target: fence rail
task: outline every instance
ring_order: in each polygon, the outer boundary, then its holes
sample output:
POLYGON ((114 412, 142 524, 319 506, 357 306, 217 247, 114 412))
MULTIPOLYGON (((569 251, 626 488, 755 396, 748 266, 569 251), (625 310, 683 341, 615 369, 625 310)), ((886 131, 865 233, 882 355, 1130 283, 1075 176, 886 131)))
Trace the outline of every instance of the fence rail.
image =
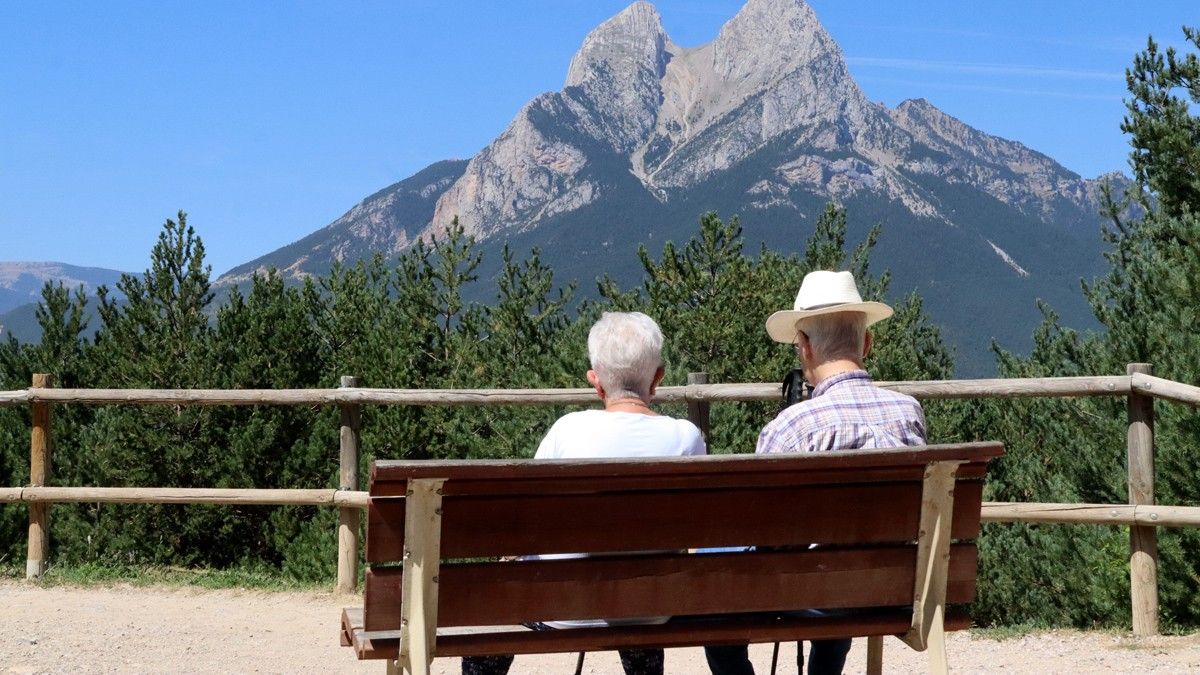
POLYGON ((211 504, 331 506, 365 508, 367 504, 367 491, 324 489, 224 489, 202 488, 123 487, 25 487, 21 488, 0 488, 0 502, 57 503, 129 503, 152 504, 211 504))
MULTIPOLYGON (((313 505, 339 508, 337 590, 352 593, 356 588, 361 510, 367 506, 367 493, 360 491, 358 471, 362 405, 474 406, 578 405, 596 402, 592 389, 483 389, 437 390, 362 388, 357 378, 343 377, 337 389, 244 390, 55 389, 48 375, 36 374, 29 390, 0 391, 0 406, 29 405, 32 412, 30 486, 0 489, 0 503, 23 502, 29 504, 30 520, 27 578, 44 575, 49 551, 49 504, 58 502, 180 504, 313 505), (341 412, 338 489, 230 489, 151 487, 50 487, 52 459, 51 411, 54 404, 215 406, 338 406, 341 412)), ((1023 523, 1100 524, 1131 527, 1131 594, 1135 634, 1157 634, 1157 527, 1200 527, 1200 507, 1156 505, 1154 501, 1153 398, 1200 407, 1200 387, 1152 376, 1148 364, 1130 364, 1125 376, 878 382, 879 386, 927 400, 947 399, 1110 396, 1128 399, 1129 428, 1127 441, 1130 504, 1071 504, 986 502, 981 510, 984 522, 1023 523)), ((708 383, 705 373, 691 373, 686 386, 659 387, 655 401, 687 403, 689 417, 708 436, 710 403, 779 400, 779 386, 772 383, 708 383)))
MULTIPOLYGON (((346 387, 333 389, 223 390, 199 389, 154 390, 148 389, 30 389, 0 392, 0 405, 19 405, 31 403, 66 403, 89 404, 233 406, 258 405, 287 406, 312 406, 337 404, 490 406, 501 405, 566 405, 595 403, 595 391, 589 388, 565 389, 397 389, 346 387)), ((1123 396, 1133 391, 1130 376, 1031 378, 889 382, 877 382, 878 386, 927 400, 985 398, 1123 396)), ((660 387, 654 399, 658 402, 727 402, 772 401, 779 399, 779 385, 774 383, 726 383, 660 387)), ((1140 389, 1149 394, 1200 404, 1200 389, 1158 378, 1142 378, 1140 389), (1186 394, 1183 386, 1195 392, 1186 394)))

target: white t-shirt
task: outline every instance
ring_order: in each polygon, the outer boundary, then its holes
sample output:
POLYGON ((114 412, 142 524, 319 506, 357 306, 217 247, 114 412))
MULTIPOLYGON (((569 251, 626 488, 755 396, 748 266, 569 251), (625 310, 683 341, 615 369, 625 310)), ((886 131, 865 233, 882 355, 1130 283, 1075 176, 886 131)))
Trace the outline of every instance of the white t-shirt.
POLYGON ((706 454, 704 440, 698 428, 689 421, 665 416, 655 416, 636 413, 590 410, 566 414, 554 423, 539 446, 535 459, 572 459, 638 457, 663 457, 706 454))
MULTIPOLYGON (((535 459, 573 459, 639 457, 664 457, 706 454, 705 442, 698 428, 688 420, 634 413, 589 410, 567 414, 558 419, 547 433, 535 455, 535 459)), ((602 620, 552 621, 544 623, 554 628, 578 628, 615 625, 656 624, 665 623, 670 617, 651 617, 608 621, 602 620)), ((540 559, 583 557, 579 554, 553 554, 529 557, 540 559)))

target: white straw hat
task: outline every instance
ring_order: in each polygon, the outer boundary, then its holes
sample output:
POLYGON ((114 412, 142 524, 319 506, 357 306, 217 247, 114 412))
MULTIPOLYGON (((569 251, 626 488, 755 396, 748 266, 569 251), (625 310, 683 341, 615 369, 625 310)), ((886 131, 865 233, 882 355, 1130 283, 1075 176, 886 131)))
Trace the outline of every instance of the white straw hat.
POLYGON ((775 312, 766 320, 766 329, 771 338, 778 342, 791 344, 797 342, 797 322, 806 318, 842 312, 860 312, 866 315, 868 326, 894 315, 893 309, 884 303, 862 300, 852 273, 848 271, 815 271, 805 275, 795 300, 794 309, 775 312))

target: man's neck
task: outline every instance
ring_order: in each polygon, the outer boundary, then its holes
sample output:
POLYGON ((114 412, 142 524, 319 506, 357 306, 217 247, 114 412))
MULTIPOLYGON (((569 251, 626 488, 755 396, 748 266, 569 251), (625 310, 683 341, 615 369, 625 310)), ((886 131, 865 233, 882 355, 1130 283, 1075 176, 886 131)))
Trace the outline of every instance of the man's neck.
POLYGON ((840 359, 829 361, 821 364, 812 369, 812 374, 815 381, 810 383, 815 387, 828 378, 844 373, 854 371, 864 370, 862 363, 847 359, 840 359))

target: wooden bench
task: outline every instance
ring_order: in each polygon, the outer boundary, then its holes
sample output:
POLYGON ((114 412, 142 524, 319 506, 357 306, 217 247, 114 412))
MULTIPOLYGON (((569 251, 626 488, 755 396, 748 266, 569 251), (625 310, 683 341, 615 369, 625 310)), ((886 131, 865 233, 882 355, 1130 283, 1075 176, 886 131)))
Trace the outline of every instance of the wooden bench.
POLYGON ((929 650, 931 671, 945 671, 944 631, 966 628, 970 621, 964 607, 974 598, 982 487, 987 460, 1004 453, 998 442, 791 455, 570 461, 377 461, 372 470, 369 502, 364 606, 343 611, 341 640, 363 659, 388 659, 388 671, 428 673, 434 656, 544 653, 770 642, 841 637, 868 637, 869 670, 880 671, 883 635, 899 635, 912 649, 929 650), (667 624, 540 631, 521 629, 518 624, 537 621, 674 616, 667 624), (496 561, 496 557, 567 552, 606 553, 586 558, 496 561), (854 609, 836 616, 809 617, 775 613, 804 608, 854 609), (752 546, 756 550, 689 554, 686 549, 752 546))

